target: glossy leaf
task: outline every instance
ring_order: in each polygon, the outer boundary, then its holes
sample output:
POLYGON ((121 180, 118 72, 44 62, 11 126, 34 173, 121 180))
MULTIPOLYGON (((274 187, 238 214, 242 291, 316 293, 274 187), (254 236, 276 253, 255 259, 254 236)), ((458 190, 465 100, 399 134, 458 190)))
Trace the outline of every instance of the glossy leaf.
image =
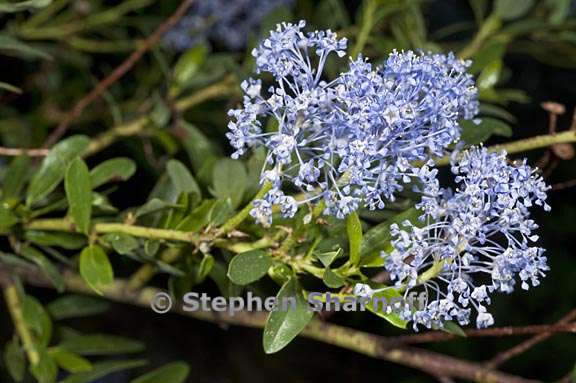
POLYGON ((256 281, 264 276, 272 265, 272 260, 266 252, 262 250, 254 250, 236 255, 231 261, 229 265, 227 274, 231 281, 239 285, 245 285, 256 281))
POLYGON ((86 244, 86 238, 83 236, 78 234, 59 232, 51 232, 43 231, 27 230, 24 235, 25 238, 35 244, 42 246, 52 246, 70 250, 77 250, 83 248, 86 244))
POLYGON ((59 383, 91 383, 96 381, 103 377, 116 372, 141 367, 148 363, 144 360, 116 360, 112 361, 94 363, 90 371, 74 374, 69 376, 59 383))
POLYGON ((184 52, 176 63, 174 67, 173 79, 175 84, 180 88, 186 87, 205 61, 208 49, 204 44, 198 44, 184 52))
POLYGON ((213 172, 212 194, 216 197, 223 200, 230 199, 231 203, 234 208, 237 208, 242 201, 247 184, 247 174, 246 169, 243 163, 239 161, 226 158, 220 160, 214 165, 213 172))
POLYGON ((78 335, 66 338, 57 346, 70 352, 85 356, 106 355, 113 355, 137 353, 142 352, 145 348, 144 343, 134 340, 117 336, 102 334, 90 334, 86 335, 78 335))
POLYGON ((92 369, 92 364, 86 359, 78 355, 65 350, 58 348, 56 348, 50 352, 50 354, 58 366, 67 371, 71 373, 77 373, 91 371, 92 369))
POLYGON ((131 381, 130 383, 157 383, 161 382, 172 383, 184 383, 186 380, 190 372, 190 368, 188 364, 184 362, 173 362, 152 371, 131 381))
POLYGON ((26 359, 24 351, 20 345, 17 337, 13 337, 11 341, 7 342, 4 347, 3 360, 8 373, 9 373, 13 380, 17 382, 21 382, 23 380, 26 366, 26 359))
POLYGON ((56 381, 58 370, 57 366, 54 360, 51 355, 47 352, 45 348, 40 348, 38 351, 39 357, 39 361, 37 364, 30 366, 30 371, 36 379, 38 383, 55 383, 56 381))
POLYGON ((96 188, 108 182, 125 181, 132 177, 136 170, 136 165, 132 159, 120 157, 118 158, 114 158, 101 163, 92 169, 90 173, 92 188, 96 188))
POLYGON ((329 268, 326 268, 324 272, 323 279, 324 284, 329 287, 332 288, 338 288, 342 287, 345 283, 345 279, 329 268))
POLYGON ((83 250, 80 256, 80 265, 79 267, 81 275, 85 281, 93 290, 99 294, 102 294, 101 289, 102 286, 112 283, 114 279, 113 269, 106 253, 98 245, 90 245, 83 250))
POLYGON ((277 295, 278 308, 269 313, 265 326, 263 336, 263 343, 264 351, 268 354, 274 353, 279 351, 285 347, 305 328, 312 318, 313 313, 310 309, 297 280, 293 277, 284 284, 277 295), (294 306, 289 306, 290 299, 295 302, 294 306))
POLYGON ((213 167, 220 155, 220 154, 216 146, 210 141, 206 135, 195 126, 184 121, 182 124, 182 132, 181 136, 182 144, 188 155, 193 169, 199 180, 205 184, 209 184, 211 180, 213 167))
POLYGON ((4 2, 0 3, 0 12, 19 12, 27 10, 31 10, 45 7, 51 4, 53 0, 23 0, 25 1, 13 2, 4 2))
POLYGON ((495 0, 494 12, 504 20, 511 20, 519 18, 523 16, 530 11, 530 9, 535 5, 535 0, 495 0))
POLYGON ((398 292, 395 288, 387 288, 377 292, 372 296, 372 301, 368 304, 366 306, 367 309, 380 317, 385 319, 393 325, 400 328, 405 329, 407 324, 405 320, 401 319, 398 314, 394 312, 394 308, 391 313, 387 313, 385 309, 387 305, 388 306, 392 307, 396 299, 402 301, 403 297, 402 294, 398 292), (374 300, 379 298, 384 299, 381 304, 374 304, 374 300), (386 302, 386 305, 382 304, 386 302))
POLYGON ((418 218, 422 213, 419 209, 411 208, 399 214, 388 220, 373 227, 364 234, 361 250, 361 265, 366 266, 366 259, 371 256, 374 256, 381 260, 380 252, 384 250, 390 250, 390 242, 392 237, 390 233, 390 227, 393 223, 400 224, 406 220, 416 223, 418 218))
POLYGON ((63 292, 66 286, 63 278, 60 272, 56 266, 43 254, 39 251, 34 248, 29 246, 26 246, 21 249, 21 255, 37 265, 48 279, 59 292, 63 292))
POLYGON ((65 186, 66 194, 69 206, 69 213, 76 227, 76 230, 85 234, 89 234, 90 221, 92 209, 92 188, 90 178, 89 170, 85 163, 79 158, 77 158, 70 163, 65 176, 65 186))
POLYGON ((199 187, 197 183, 192 175, 189 171, 184 164, 177 160, 171 159, 167 164, 167 170, 168 174, 177 194, 179 195, 182 193, 189 193, 193 192, 200 196, 201 196, 201 192, 199 187))
POLYGON ((363 234, 362 229, 362 225, 357 212, 353 212, 347 216, 346 221, 346 227, 349 243, 350 262, 354 265, 357 265, 360 259, 360 255, 362 243, 363 234))
POLYGON ((41 200, 52 192, 63 179, 68 166, 76 157, 81 155, 85 151, 89 144, 89 138, 85 136, 73 136, 60 142, 54 146, 43 160, 39 170, 35 173, 31 180, 27 193, 26 204, 30 206, 41 200))
POLYGON ((48 304, 46 308, 54 320, 59 320, 97 315, 103 313, 109 309, 109 303, 103 300, 91 297, 80 295, 68 295, 66 296, 60 297, 48 304))
POLYGON ((461 121, 462 131, 462 140, 468 145, 476 145, 484 142, 494 135, 509 137, 512 135, 512 129, 507 123, 493 118, 483 118, 477 126, 474 122, 468 121, 461 121))
POLYGON ((2 195, 4 200, 7 201, 18 198, 28 176, 30 161, 29 157, 25 156, 19 156, 12 160, 8 168, 2 184, 2 195))
POLYGON ((208 254, 205 254, 197 270, 196 277, 196 283, 202 283, 204 280, 209 274, 211 270, 214 265, 214 257, 208 254))
POLYGON ((477 86, 479 90, 483 90, 491 88, 495 86, 499 80, 502 68, 502 60, 495 60, 486 66, 482 71, 477 80, 477 86))
POLYGON ((22 312, 24 321, 35 336, 39 344, 43 346, 48 345, 52 335, 52 322, 47 312, 39 301, 35 298, 29 295, 25 295, 22 302, 22 312))

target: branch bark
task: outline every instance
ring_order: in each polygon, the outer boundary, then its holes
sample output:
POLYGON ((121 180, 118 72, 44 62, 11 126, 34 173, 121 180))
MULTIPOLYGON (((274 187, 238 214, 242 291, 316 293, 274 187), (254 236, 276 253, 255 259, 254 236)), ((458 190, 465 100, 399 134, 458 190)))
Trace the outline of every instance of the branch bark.
MULTIPOLYGON (((523 378, 487 368, 483 365, 430 351, 414 348, 399 347, 390 342, 384 337, 313 319, 300 335, 302 336, 356 352, 368 356, 415 368, 435 376, 464 379, 477 382, 510 383, 530 383, 538 381, 523 378)), ((127 281, 119 279, 113 283, 102 288, 103 296, 110 300, 149 308, 156 295, 163 291, 157 288, 147 287, 135 292, 129 289, 127 281)), ((197 319, 217 323, 224 323, 255 328, 264 328, 267 313, 254 313, 242 312, 231 315, 221 313, 197 311, 193 312, 183 311, 176 308, 175 312, 197 319)), ((87 287, 79 276, 71 272, 64 272, 63 277, 69 291, 91 295, 95 294, 91 289, 87 287)), ((37 271, 19 270, 20 277, 29 284, 42 287, 50 287, 49 282, 37 271)), ((9 271, 0 269, 0 273, 10 273, 14 270, 9 271)))
POLYGON ((50 135, 42 147, 47 148, 55 144, 65 133, 68 129, 72 121, 82 114, 83 110, 99 98, 102 93, 131 70, 134 66, 144 55, 148 51, 159 41, 165 33, 178 23, 178 22, 186 13, 189 8, 193 4, 194 0, 184 0, 170 17, 165 21, 144 41, 140 47, 129 56, 111 73, 97 84, 90 92, 77 102, 73 108, 58 126, 50 135))

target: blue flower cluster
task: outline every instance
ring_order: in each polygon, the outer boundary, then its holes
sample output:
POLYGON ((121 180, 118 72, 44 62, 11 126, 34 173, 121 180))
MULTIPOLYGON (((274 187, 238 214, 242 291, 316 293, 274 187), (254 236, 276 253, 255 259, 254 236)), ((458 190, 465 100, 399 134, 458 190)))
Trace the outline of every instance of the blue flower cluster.
POLYGON ((200 0, 193 4, 188 15, 183 18, 176 26, 166 33, 164 40, 167 46, 179 51, 190 48, 202 41, 209 39, 218 43, 231 50, 239 50, 246 46, 248 36, 257 30, 264 18, 279 7, 292 5, 293 0, 200 0))
POLYGON ((435 182, 436 170, 431 167, 430 157, 445 154, 447 147, 460 139, 459 119, 473 119, 478 110, 477 93, 472 76, 465 72, 470 63, 449 55, 406 52, 393 52, 381 67, 375 68, 362 56, 350 61, 349 68, 331 82, 323 77, 325 62, 332 53, 341 58, 346 55, 346 39, 339 39, 331 30, 304 33, 305 21, 296 24, 282 23, 253 51, 258 73, 270 73, 276 81, 263 92, 261 79, 250 79, 243 82, 244 99, 242 108, 230 111, 231 120, 227 136, 235 150, 233 157, 237 158, 250 147, 263 146, 269 150, 261 180, 272 184, 273 188, 263 199, 256 201, 252 214, 260 223, 271 225, 273 205, 279 205, 284 217, 293 217, 300 204, 324 202, 325 212, 341 219, 362 205, 372 209, 381 208, 408 184, 419 183, 427 185, 435 182), (301 189, 308 196, 299 202, 281 190, 286 184, 301 189), (414 163, 426 163, 420 167, 414 163))
POLYGON ((419 206, 424 212, 418 223, 404 222, 401 226, 395 225, 391 227, 393 251, 388 254, 384 253, 386 269, 398 287, 407 293, 416 288, 426 290, 428 299, 425 309, 412 311, 407 305, 402 312, 404 319, 413 321, 414 326, 439 327, 446 321, 452 320, 464 325, 469 323, 472 310, 476 312, 476 324, 478 328, 490 326, 495 322, 485 306, 490 304, 490 294, 494 292, 512 292, 518 280, 523 289, 539 285, 539 279, 548 269, 543 249, 532 245, 539 237, 532 232, 538 227, 530 217, 529 208, 534 205, 542 206, 546 211, 551 208, 545 203, 547 187, 542 179, 525 161, 511 164, 507 162, 506 153, 492 153, 483 148, 473 148, 464 153, 453 155, 451 170, 459 187, 455 191, 439 188, 437 183, 425 187, 423 199, 419 206))

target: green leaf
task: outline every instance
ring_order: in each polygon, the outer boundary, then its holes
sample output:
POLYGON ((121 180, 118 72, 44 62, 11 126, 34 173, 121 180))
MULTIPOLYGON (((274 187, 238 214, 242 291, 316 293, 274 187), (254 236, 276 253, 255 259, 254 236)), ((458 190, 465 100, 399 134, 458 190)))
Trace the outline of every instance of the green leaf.
POLYGON ((177 205, 169 203, 157 198, 153 198, 137 209, 135 213, 135 217, 137 218, 145 215, 154 213, 172 208, 176 208, 177 205))
POLYGON ((69 207, 69 213, 73 220, 76 226, 76 230, 87 235, 89 234, 90 222, 92 207, 92 191, 89 170, 82 159, 77 158, 70 163, 65 176, 65 189, 69 207))
POLYGON ((52 334, 52 322, 47 312, 39 301, 35 298, 25 294, 22 304, 22 312, 24 321, 29 329, 30 329, 41 346, 47 346, 50 341, 52 334))
POLYGON ((177 160, 171 159, 167 164, 167 170, 169 177, 172 182, 176 192, 178 196, 182 193, 195 193, 199 196, 201 196, 201 192, 199 187, 194 178, 184 164, 177 160))
POLYGON ((264 351, 268 354, 278 352, 290 343, 306 326, 312 318, 313 313, 310 309, 297 280, 293 277, 284 284, 277 295, 277 303, 279 307, 269 313, 265 326, 263 336, 263 343, 264 351), (290 306, 290 300, 296 304, 290 306))
POLYGON ((512 134, 512 129, 507 123, 493 118, 483 118, 481 122, 477 125, 471 121, 461 121, 462 131, 461 139, 468 145, 476 145, 484 142, 489 139, 493 135, 497 135, 506 137, 510 137, 512 134))
POLYGON ((0 202, 0 232, 9 230, 14 225, 19 222, 18 218, 6 204, 0 202))
POLYGON ((550 14, 548 18, 549 22, 555 25, 561 24, 566 18, 566 17, 570 15, 572 0, 548 0, 547 3, 548 6, 551 10, 550 14))
POLYGON ((36 58, 51 59, 51 56, 42 50, 34 47, 9 35, 4 33, 0 33, 0 50, 7 52, 8 55, 10 55, 22 58, 29 58, 33 59, 36 58))
POLYGON ((394 302, 394 300, 402 300, 404 296, 394 288, 390 287, 391 288, 386 288, 373 294, 372 299, 370 303, 365 306, 369 311, 386 320, 395 326, 400 328, 405 329, 408 321, 401 319, 399 315, 393 311, 390 313, 386 313, 385 309, 384 304, 377 304, 375 308, 374 300, 379 298, 381 299, 385 299, 386 306, 391 306, 394 302))
POLYGON ((459 325, 454 322, 450 321, 446 321, 441 329, 442 331, 461 337, 467 337, 466 333, 464 331, 459 325))
POLYGON ((139 243, 137 239, 127 234, 121 233, 109 233, 104 236, 103 239, 110 244, 117 253, 123 255, 131 254, 139 247, 139 243))
POLYGON ((479 90, 483 90, 493 88, 497 83, 500 77, 501 72, 502 68, 502 60, 495 60, 486 66, 482 71, 478 77, 477 82, 477 86, 479 90))
POLYGON ((64 281, 60 272, 56 266, 43 254, 39 251, 34 248, 29 246, 24 246, 21 251, 21 255, 25 258, 35 263, 42 271, 48 279, 53 285, 60 293, 64 291, 66 287, 64 281))
POLYGON ((161 382, 172 383, 184 383, 186 380, 190 372, 190 368, 188 364, 184 362, 173 362, 154 370, 129 382, 131 383, 157 383, 161 382))
POLYGON ((193 169, 199 180, 205 184, 209 184, 211 181, 213 167, 220 155, 217 148, 198 128, 191 124, 184 122, 181 123, 182 129, 181 140, 190 160, 193 169))
POLYGON ((360 254, 361 250, 363 233, 362 230, 362 225, 357 212, 352 212, 354 213, 349 214, 346 220, 346 226, 349 243, 350 261, 352 265, 357 265, 360 259, 360 254))
POLYGON ((495 13, 503 19, 506 20, 511 20, 519 18, 527 14, 534 5, 536 1, 532 0, 496 0, 494 8, 495 13))
POLYGON ((27 1, 15 2, 10 3, 4 2, 0 4, 0 12, 8 12, 10 13, 23 11, 46 7, 52 3, 52 0, 25 0, 27 1))
POLYGON ((112 361, 94 363, 90 371, 74 374, 61 381, 60 383, 91 383, 107 375, 120 371, 142 367, 148 363, 144 360, 116 360, 112 361))
POLYGON ((78 355, 59 348, 56 348, 52 350, 51 349, 50 353, 57 365, 63 369, 71 373, 78 373, 90 371, 92 370, 92 365, 89 360, 78 355))
POLYGON ((113 355, 137 353, 144 351, 145 347, 143 343, 135 340, 117 336, 102 334, 88 334, 86 335, 77 335, 69 337, 62 341, 58 346, 63 349, 70 352, 85 356, 108 355, 113 355))
POLYGON ((55 383, 56 381, 58 370, 57 366, 54 360, 48 352, 43 348, 38 351, 40 357, 38 363, 30 367, 30 371, 35 378, 37 379, 38 383, 55 383))
POLYGON ((264 276, 272 265, 272 260, 266 252, 262 250, 254 250, 246 252, 237 255, 232 259, 229 265, 227 274, 231 281, 239 285, 246 285, 258 280, 264 276))
POLYGON ((27 180, 30 163, 29 157, 25 156, 19 156, 12 160, 9 166, 2 184, 3 198, 6 201, 18 199, 26 181, 27 180))
POLYGON ((242 201, 247 185, 247 173, 244 164, 239 161, 226 158, 220 160, 214 165, 213 172, 212 194, 218 198, 225 200, 230 199, 233 207, 237 208, 242 201))
POLYGON ((103 249, 96 245, 90 245, 83 250, 80 256, 80 274, 86 282, 93 290, 99 294, 102 294, 100 288, 105 285, 110 284, 114 281, 114 277, 113 270, 107 255, 106 254, 103 249))
POLYGON ((43 160, 39 170, 35 173, 31 180, 28 190, 26 204, 30 206, 47 196, 56 188, 63 178, 69 163, 84 152, 88 146, 90 141, 88 137, 84 136, 73 136, 60 142, 54 146, 43 160))
POLYGON ((373 227, 364 234, 361 250, 361 265, 366 267, 368 258, 375 257, 382 261, 378 266, 384 265, 382 259, 380 256, 380 252, 384 250, 390 250, 390 242, 392 237, 390 233, 390 226, 395 223, 400 224, 406 220, 416 223, 418 218, 422 213, 421 211, 415 208, 411 208, 373 227))
POLYGON ((89 316, 101 314, 108 310, 110 306, 106 301, 99 299, 81 295, 68 295, 59 298, 49 303, 46 307, 51 316, 55 320, 59 320, 89 316))
POLYGON ((18 341, 18 337, 13 337, 11 341, 5 344, 3 357, 5 366, 8 372, 14 381, 19 382, 23 381, 26 365, 25 354, 18 341))
POLYGON ((178 230, 193 232, 197 232, 201 229, 209 224, 210 220, 210 214, 213 208, 216 201, 214 200, 204 200, 198 207, 193 210, 190 214, 180 221, 176 228, 178 230))
POLYGON ((92 188, 96 188, 108 182, 125 181, 132 177, 136 170, 136 165, 134 161, 128 158, 118 157, 120 158, 114 158, 101 163, 91 170, 90 176, 92 188))
POLYGON ((173 77, 175 85, 179 88, 185 88, 190 82, 193 77, 198 71, 204 62, 205 61, 208 50, 206 46, 202 44, 198 44, 184 52, 174 66, 174 70, 173 77))
POLYGON ((202 283, 205 279, 210 273, 214 265, 214 257, 208 254, 205 254, 197 270, 196 277, 196 283, 202 283))
POLYGON ((331 288, 338 288, 342 287, 345 283, 345 279, 339 275, 329 268, 326 268, 324 272, 323 279, 323 283, 324 281, 325 285, 331 288))
POLYGON ((492 42, 488 43, 474 55, 472 64, 469 70, 472 74, 478 73, 488 65, 492 62, 502 59, 506 51, 506 44, 501 41, 495 40, 492 42))
POLYGON ((327 268, 332 264, 332 262, 342 254, 342 249, 338 249, 338 250, 326 252, 314 252, 314 256, 327 268))
POLYGON ((25 232, 24 237, 31 242, 41 246, 55 246, 70 250, 77 250, 84 247, 86 244, 86 238, 83 236, 78 234, 59 232, 52 232, 29 230, 25 232))

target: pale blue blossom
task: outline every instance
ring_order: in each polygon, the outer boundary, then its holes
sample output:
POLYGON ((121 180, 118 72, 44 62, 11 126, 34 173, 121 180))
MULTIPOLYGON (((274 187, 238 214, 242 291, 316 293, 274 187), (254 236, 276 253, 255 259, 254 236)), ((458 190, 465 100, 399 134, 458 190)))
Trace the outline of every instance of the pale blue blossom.
POLYGON ((505 153, 493 153, 484 148, 473 148, 465 152, 453 154, 451 169, 458 187, 453 191, 449 189, 435 189, 435 193, 428 195, 428 200, 420 205, 424 212, 418 223, 406 222, 391 227, 393 251, 384 254, 386 268, 395 284, 407 293, 414 288, 425 289, 428 297, 426 309, 414 312, 409 310, 403 312, 403 318, 414 321, 414 326, 441 327, 445 321, 452 320, 464 325, 468 323, 472 312, 476 312, 476 325, 481 328, 495 323, 487 308, 490 303, 490 294, 494 292, 511 293, 518 283, 526 291, 531 286, 538 286, 548 268, 543 249, 534 245, 538 238, 533 232, 538 226, 530 217, 529 208, 535 205, 550 210, 545 201, 547 188, 541 177, 524 160, 508 164, 505 153))

